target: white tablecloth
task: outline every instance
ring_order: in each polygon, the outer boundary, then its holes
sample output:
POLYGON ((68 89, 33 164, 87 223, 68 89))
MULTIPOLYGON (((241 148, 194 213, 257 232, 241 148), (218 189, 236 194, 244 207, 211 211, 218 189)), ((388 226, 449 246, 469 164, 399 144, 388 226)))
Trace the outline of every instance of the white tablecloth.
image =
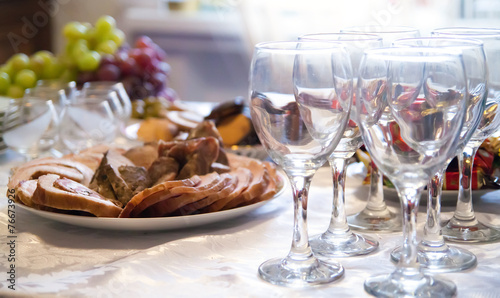
MULTIPOLYGON (((117 232, 93 229, 63 224, 39 217, 19 208, 16 208, 15 291, 8 289, 7 272, 12 262, 8 261, 9 249, 7 205, 5 194, 9 168, 20 158, 10 151, 0 157, 0 233, 1 237, 0 270, 0 296, 17 294, 43 296, 86 297, 369 297, 363 288, 363 281, 371 275, 389 273, 395 269, 389 258, 389 253, 402 239, 401 233, 369 233, 380 242, 380 247, 375 253, 365 256, 338 259, 345 268, 345 276, 336 282, 306 289, 293 289, 271 285, 259 278, 257 272, 258 266, 269 258, 286 256, 291 244, 293 214, 291 192, 288 185, 281 195, 258 209, 236 219, 188 229, 157 232, 117 232)), ((500 297, 500 242, 483 244, 452 244, 469 249, 478 256, 478 266, 465 272, 444 274, 447 278, 455 282, 458 288, 458 297, 500 297)), ((332 197, 331 175, 328 168, 322 168, 314 178, 310 193, 308 218, 310 235, 322 232, 327 228, 330 216, 332 197)), ((367 192, 366 186, 361 185, 361 175, 355 175, 357 166, 351 166, 347 184, 347 211, 349 215, 362 209, 367 192)), ((475 199, 475 209, 481 213, 481 217, 500 226, 500 190, 475 199)), ((455 205, 451 202, 445 207, 443 217, 450 217, 455 205)), ((425 212, 420 212, 418 226, 421 233, 425 212)), ((397 208, 399 204, 395 198, 387 198, 391 207, 397 208)))

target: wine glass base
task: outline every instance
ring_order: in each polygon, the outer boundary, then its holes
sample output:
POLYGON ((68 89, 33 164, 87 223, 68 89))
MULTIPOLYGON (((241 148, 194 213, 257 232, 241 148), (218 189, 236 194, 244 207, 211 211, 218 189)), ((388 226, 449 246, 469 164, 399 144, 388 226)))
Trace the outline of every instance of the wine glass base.
MULTIPOLYGON (((419 248, 417 254, 418 261, 423 270, 430 273, 441 273, 462 271, 474 267, 477 263, 477 259, 475 255, 469 251, 458 247, 449 246, 445 244, 442 250, 434 251, 427 251, 419 248)), ((396 263, 399 261, 401 253, 401 247, 398 247, 391 252, 391 260, 396 263)))
POLYGON ((289 287, 304 287, 332 282, 340 278, 344 275, 344 270, 343 266, 335 262, 327 262, 321 261, 315 258, 313 262, 297 263, 293 261, 289 264, 287 259, 277 258, 266 261, 259 266, 259 274, 262 279, 272 284, 289 287))
POLYGON ((500 230, 495 229, 487 226, 481 223, 475 219, 470 221, 462 221, 452 218, 442 227, 442 234, 445 239, 450 241, 461 242, 487 242, 496 240, 500 239, 500 230))
POLYGON ((311 248, 316 256, 329 258, 336 257, 348 257, 368 254, 378 249, 379 243, 374 239, 350 232, 345 235, 336 235, 327 231, 320 235, 315 236, 309 241, 311 248))
POLYGON ((386 209, 382 211, 371 211, 366 209, 358 213, 347 217, 347 221, 350 227, 354 229, 360 230, 382 232, 396 232, 402 230, 402 219, 396 214, 386 209))
POLYGON ((371 277, 366 280, 364 284, 365 291, 372 295, 379 297, 430 297, 434 298, 439 297, 454 297, 456 294, 456 287, 454 283, 448 280, 425 275, 417 279, 411 279, 401 278, 401 276, 393 273, 393 274, 384 275, 371 277))

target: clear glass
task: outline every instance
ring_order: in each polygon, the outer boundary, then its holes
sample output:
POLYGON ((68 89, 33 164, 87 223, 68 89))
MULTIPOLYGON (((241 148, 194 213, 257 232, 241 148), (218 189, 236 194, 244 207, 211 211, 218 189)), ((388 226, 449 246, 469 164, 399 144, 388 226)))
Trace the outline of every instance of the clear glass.
POLYGON ((60 115, 64 107, 68 102, 65 91, 61 89, 55 89, 47 87, 36 87, 32 88, 25 89, 24 96, 26 98, 38 98, 47 100, 51 100, 58 114, 60 115))
POLYGON ((500 230, 492 228, 483 223, 478 221, 473 210, 472 193, 472 173, 474 158, 478 149, 484 140, 489 137, 497 131, 500 125, 500 115, 498 111, 500 100, 500 30, 494 29, 472 28, 442 28, 433 30, 432 35, 434 36, 460 38, 472 38, 482 41, 489 73, 488 78, 487 97, 484 111, 477 128, 461 153, 458 157, 460 173, 457 206, 453 216, 449 221, 444 223, 442 230, 443 235, 447 240, 461 242, 485 242, 500 239, 500 230))
POLYGON ((108 101, 82 98, 80 100, 67 104, 64 109, 61 119, 60 136, 62 142, 71 152, 76 153, 87 148, 100 144, 112 144, 116 136, 117 130, 117 125, 108 101))
POLYGON ((306 42, 274 42, 258 44, 255 48, 250 71, 250 102, 252 120, 259 138, 272 160, 280 166, 288 177, 292 186, 294 206, 294 224, 292 245, 289 254, 284 258, 271 259, 259 266, 259 274, 261 278, 273 284, 285 286, 300 287, 330 282, 344 275, 344 268, 338 262, 324 262, 314 257, 308 240, 307 219, 308 191, 313 176, 318 168, 322 166, 339 142, 347 124, 352 103, 352 70, 348 53, 341 45, 333 43, 305 41, 306 42))
POLYGON ((12 149, 20 153, 28 160, 36 158, 41 154, 50 151, 58 141, 58 131, 59 119, 55 108, 51 100, 35 98, 23 98, 16 100, 11 100, 2 120, 3 140, 6 145, 12 149))
POLYGON ((122 83, 121 82, 105 81, 95 81, 93 82, 86 82, 82 87, 82 93, 84 97, 87 91, 96 91, 100 90, 111 91, 115 91, 121 104, 123 111, 121 116, 125 123, 131 116, 132 108, 131 101, 122 83))
MULTIPOLYGON (((472 136, 478 125, 484 110, 487 82, 487 72, 486 59, 482 42, 478 40, 448 38, 444 37, 427 37, 425 38, 403 39, 394 42, 394 46, 420 46, 445 48, 452 48, 461 50, 466 72, 469 92, 466 117, 463 125, 457 150, 460 155, 465 146, 472 136)), ((442 177, 445 168, 439 170, 428 183, 427 219, 424 228, 424 236, 418 247, 418 259, 421 266, 426 270, 433 272, 449 272, 465 270, 476 265, 477 259, 475 255, 469 251, 458 247, 448 246, 445 242, 441 232, 440 220, 441 196, 443 181, 442 177)), ((391 253, 392 260, 398 262, 401 252, 400 246, 391 253)))
POLYGON ((74 81, 67 81, 55 79, 50 79, 52 80, 38 80, 35 89, 39 88, 43 88, 55 90, 63 90, 65 94, 65 97, 70 101, 74 100, 74 99, 77 95, 77 91, 76 82, 74 81))
MULTIPOLYGON (((362 144, 361 135, 358 127, 354 119, 355 111, 354 106, 351 110, 349 123, 343 134, 342 139, 328 159, 332 171, 333 183, 333 200, 332 213, 328 229, 324 233, 315 236, 310 239, 310 244, 315 255, 328 258, 337 257, 344 257, 362 255, 370 253, 376 250, 379 244, 375 239, 358 234, 352 232, 347 222, 345 208, 345 187, 347 160, 353 156, 356 151, 362 144)), ((310 34, 299 37, 299 40, 333 41, 341 43, 348 50, 353 68, 353 77, 357 77, 357 72, 364 49, 382 47, 382 39, 376 35, 352 33, 325 33, 323 34, 310 34)), ((353 102, 355 102, 356 94, 353 94, 353 102)))
MULTIPOLYGON (((352 215, 347 218, 348 223, 352 228, 356 229, 381 232, 392 232, 401 230, 401 218, 397 210, 391 210, 387 205, 384 198, 383 187, 383 175, 380 174, 375 164, 371 162, 370 184, 367 203, 365 208, 357 214, 352 215)), ((402 38, 412 38, 419 37, 420 34, 418 29, 406 26, 355 26, 342 29, 341 32, 350 33, 362 33, 375 34, 382 38, 382 44, 385 46, 390 46, 394 40, 402 38)))
POLYGON ((450 281, 424 274, 418 263, 416 229, 417 212, 422 191, 431 177, 448 163, 454 157, 459 142, 461 129, 465 119, 467 98, 467 82, 461 52, 455 50, 418 47, 400 47, 367 50, 361 62, 358 81, 358 97, 356 101, 357 118, 364 143, 374 162, 382 173, 388 177, 395 186, 401 201, 403 217, 403 240, 401 257, 394 272, 390 274, 368 278, 365 282, 365 290, 372 295, 388 297, 450 297, 456 294, 456 286, 450 281))

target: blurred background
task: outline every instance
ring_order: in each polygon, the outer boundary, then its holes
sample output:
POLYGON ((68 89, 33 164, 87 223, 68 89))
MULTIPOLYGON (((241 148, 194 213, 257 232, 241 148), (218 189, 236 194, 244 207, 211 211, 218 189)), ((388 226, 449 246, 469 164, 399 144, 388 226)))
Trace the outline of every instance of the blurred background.
POLYGON ((358 25, 404 25, 416 27, 425 35, 433 28, 451 26, 500 27, 500 0, 353 0, 349 1, 337 0, 149 0, 136 1, 126 0, 0 0, 0 64, 4 62, 16 52, 12 44, 12 31, 29 38, 17 40, 17 50, 28 54, 45 49, 57 53, 63 51, 64 41, 61 33, 66 22, 75 21, 94 23, 99 17, 106 14, 114 17, 130 43, 141 35, 147 35, 167 53, 171 71, 169 84, 183 100, 221 102, 247 93, 248 71, 253 45, 261 41, 295 39, 301 34, 317 32, 334 32, 344 27, 358 25))

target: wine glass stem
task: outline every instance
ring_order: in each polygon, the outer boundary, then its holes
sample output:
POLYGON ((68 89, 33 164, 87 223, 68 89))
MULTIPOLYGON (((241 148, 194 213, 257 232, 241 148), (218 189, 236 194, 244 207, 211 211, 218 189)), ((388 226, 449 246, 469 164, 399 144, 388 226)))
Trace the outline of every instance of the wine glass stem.
POLYGON ((398 264, 398 271, 403 273, 405 275, 420 275, 421 273, 417 261, 417 248, 416 225, 417 215, 419 202, 423 187, 416 189, 413 187, 406 187, 398 191, 401 198, 403 214, 403 233, 404 241, 400 260, 398 264))
POLYGON ((460 220, 474 220, 475 217, 472 204, 472 195, 471 191, 472 185, 472 174, 474 158, 478 148, 477 146, 472 146, 466 145, 461 156, 459 153, 458 157, 460 173, 458 198, 456 210, 454 214, 454 217, 460 220))
POLYGON ((378 170, 375 164, 372 162, 371 164, 372 166, 370 178, 370 186, 367 204, 366 209, 377 211, 383 210, 387 208, 384 198, 383 191, 383 177, 378 170))
POLYGON ((428 185, 427 219, 424 228, 424 236, 422 242, 423 245, 435 247, 440 247, 445 246, 444 238, 441 233, 440 219, 441 199, 443 181, 442 177, 443 175, 443 171, 439 171, 436 175, 431 178, 428 185))
POLYGON ((329 159, 329 163, 333 174, 333 207, 331 219, 330 224, 328 230, 333 233, 338 234, 343 234, 347 233, 350 229, 347 223, 345 211, 345 189, 346 167, 347 166, 346 159, 331 156, 329 159))
POLYGON ((295 261, 304 261, 312 257, 312 251, 310 247, 308 239, 307 220, 307 216, 308 194, 313 175, 292 175, 294 176, 289 175, 293 194, 294 204, 294 220, 293 239, 291 249, 289 253, 288 258, 295 261))

